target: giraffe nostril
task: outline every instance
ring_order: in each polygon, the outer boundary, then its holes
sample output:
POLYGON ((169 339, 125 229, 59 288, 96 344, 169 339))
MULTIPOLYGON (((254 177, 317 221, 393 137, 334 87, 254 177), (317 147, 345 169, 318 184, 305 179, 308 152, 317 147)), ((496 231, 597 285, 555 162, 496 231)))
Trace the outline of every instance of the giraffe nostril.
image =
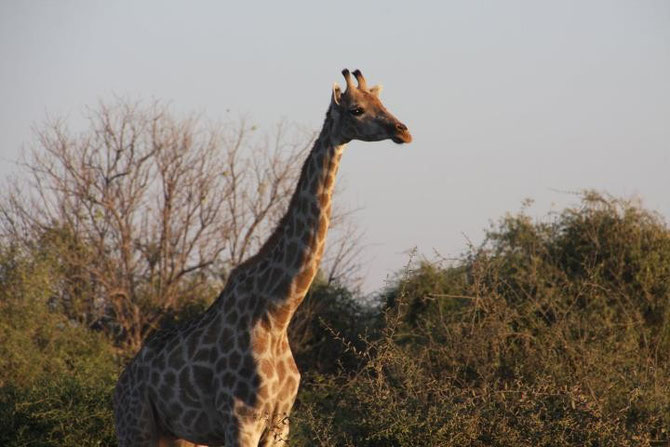
POLYGON ((396 123, 396 130, 401 131, 407 131, 407 126, 406 126, 402 123, 396 123))

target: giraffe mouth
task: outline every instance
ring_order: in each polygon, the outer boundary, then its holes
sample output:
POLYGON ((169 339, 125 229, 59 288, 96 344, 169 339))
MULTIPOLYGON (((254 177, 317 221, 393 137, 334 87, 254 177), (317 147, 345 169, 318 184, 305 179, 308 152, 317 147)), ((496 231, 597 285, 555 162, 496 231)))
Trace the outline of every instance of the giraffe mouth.
POLYGON ((403 131, 397 133, 391 137, 392 141, 398 144, 410 143, 412 141, 412 137, 410 133, 407 131, 403 131))

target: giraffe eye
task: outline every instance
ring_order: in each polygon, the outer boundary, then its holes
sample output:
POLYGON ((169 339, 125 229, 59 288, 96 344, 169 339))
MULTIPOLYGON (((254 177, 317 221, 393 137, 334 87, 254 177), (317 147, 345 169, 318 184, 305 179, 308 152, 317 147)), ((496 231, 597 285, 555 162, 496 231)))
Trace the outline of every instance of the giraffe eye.
POLYGON ((364 113, 364 109, 360 107, 357 107, 350 110, 350 113, 355 116, 359 116, 363 114, 364 113))

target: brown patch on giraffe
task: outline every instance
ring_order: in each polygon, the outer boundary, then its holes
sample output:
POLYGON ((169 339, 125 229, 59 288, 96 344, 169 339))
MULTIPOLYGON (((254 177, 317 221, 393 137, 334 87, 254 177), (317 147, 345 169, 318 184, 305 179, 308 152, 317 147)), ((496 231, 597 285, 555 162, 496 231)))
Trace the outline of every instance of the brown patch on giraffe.
POLYGON ((156 390, 153 386, 148 386, 147 393, 151 401, 156 401, 158 398, 158 394, 156 390))
POLYGON ((168 385, 164 383, 158 390, 158 395, 162 397, 160 398, 164 400, 169 400, 173 398, 174 396, 174 386, 172 385, 168 385))
POLYGON ((227 327, 222 330, 219 340, 219 344, 220 348, 224 350, 224 352, 228 352, 234 348, 235 341, 234 334, 231 328, 227 327))
POLYGON ((244 289, 248 291, 254 290, 253 289, 254 279, 250 276, 246 278, 243 283, 244 285, 244 289))
POLYGON ((155 358, 154 362, 155 366, 158 370, 164 370, 165 368, 166 363, 165 354, 166 353, 162 352, 155 358))
POLYGON ((204 334, 202 341, 205 344, 215 344, 219 334, 219 328, 216 324, 210 323, 208 327, 205 329, 204 334))
POLYGON ((289 397, 291 397, 294 390, 290 387, 288 383, 281 387, 278 395, 278 399, 280 402, 287 401, 289 397))
POLYGON ((238 335, 236 339, 236 345, 238 350, 244 353, 244 352, 248 352, 250 343, 249 336, 249 335, 243 333, 238 335))
POLYGON ((272 322, 270 318, 267 314, 263 314, 260 319, 260 324, 263 329, 267 331, 271 331, 272 329, 272 322))
POLYGON ((226 322, 231 326, 236 324, 238 320, 239 316, 237 311, 238 310, 234 309, 226 315, 226 322))
POLYGON ((183 423, 187 426, 191 426, 193 422, 198 415, 198 411, 192 409, 185 412, 182 418, 183 423))
POLYGON ((196 351, 200 344, 201 339, 202 331, 198 331, 193 333, 187 338, 188 356, 189 358, 193 358, 196 352, 196 351))
POLYGON ((241 355, 237 352, 235 351, 230 354, 229 359, 229 367, 233 370, 237 370, 240 364, 241 359, 241 355))
POLYGON ((188 407, 195 408, 199 408, 200 404, 197 397, 187 393, 187 392, 182 389, 180 389, 176 399, 182 404, 188 407))
POLYGON ((267 385, 263 385, 258 388, 257 395, 259 399, 264 400, 268 399, 268 395, 269 395, 268 391, 268 387, 267 385))
POLYGON ((261 373, 266 379, 273 378, 275 369, 271 361, 267 359, 263 359, 261 362, 261 373))
POLYGON ((178 379, 179 377, 179 386, 180 390, 194 396, 196 395, 196 391, 193 386, 190 380, 189 373, 189 367, 184 367, 179 374, 178 379))
POLYGON ((216 362, 215 366, 215 370, 218 371, 222 371, 228 369, 228 357, 224 356, 221 356, 216 362))
POLYGON ((233 385, 235 382, 235 376, 234 374, 230 372, 226 372, 223 377, 222 380, 222 385, 226 388, 231 389, 233 385))
POLYGON ((183 413, 184 409, 179 403, 175 402, 174 402, 169 405, 169 410, 168 410, 171 416, 176 417, 181 414, 183 413))
POLYGON ((194 426, 195 430, 201 433, 207 432, 210 426, 209 420, 206 413, 204 412, 200 412, 195 422, 194 426))
POLYGON ((268 335, 264 333, 254 335, 252 343, 252 349, 254 353, 258 354, 262 354, 267 350, 269 342, 268 341, 268 335))
POLYGON ((238 324, 238 325, 242 332, 246 332, 246 329, 249 325, 251 320, 249 315, 247 314, 243 314, 239 317, 238 324))
POLYGON ((279 383, 282 383, 285 377, 286 372, 286 368, 283 360, 277 360, 275 363, 278 376, 279 383))
POLYGON ((168 364, 171 369, 177 370, 181 367, 184 362, 183 358, 183 354, 181 344, 174 348, 168 358, 168 364))
POLYGON ((329 205, 330 201, 330 194, 327 192, 322 192, 322 193, 318 195, 318 199, 319 205, 323 211, 329 205))
POLYGON ((176 382, 176 376, 174 372, 172 371, 168 371, 163 375, 163 379, 165 383, 165 384, 173 388, 176 382))
POLYGON ((285 304, 277 306, 276 305, 272 311, 272 314, 277 325, 280 327, 286 326, 288 323, 288 321, 292 315, 292 307, 290 303, 285 304))
POLYGON ((210 387, 213 380, 213 370, 209 367, 201 366, 195 365, 197 366, 193 366, 193 373, 195 384, 201 390, 207 389, 210 387))
POLYGON ((296 241, 291 241, 288 245, 285 251, 284 258, 284 262, 286 266, 291 266, 298 262, 297 258, 298 256, 298 246, 296 241))
POLYGON ((202 349, 198 350, 193 358, 194 363, 195 362, 200 362, 202 363, 209 362, 211 358, 210 353, 210 348, 200 348, 202 349))
POLYGON ((298 384, 295 378, 291 376, 290 375, 287 379, 285 386, 284 384, 284 389, 288 389, 291 394, 295 394, 297 390, 298 386, 298 384))
POLYGON ((217 347, 214 346, 214 347, 209 348, 209 363, 213 365, 214 365, 219 357, 219 355, 217 347))

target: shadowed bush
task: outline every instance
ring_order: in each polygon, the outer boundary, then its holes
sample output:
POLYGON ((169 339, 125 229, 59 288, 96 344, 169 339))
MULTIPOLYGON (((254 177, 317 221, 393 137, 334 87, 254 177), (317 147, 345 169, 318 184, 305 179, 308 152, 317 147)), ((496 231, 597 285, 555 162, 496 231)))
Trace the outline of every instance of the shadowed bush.
POLYGON ((289 330, 289 337, 295 359, 303 375, 326 374, 337 373, 339 369, 352 370, 360 366, 360 359, 355 355, 355 351, 365 348, 364 336, 375 331, 376 317, 375 310, 357 300, 353 292, 344 286, 334 283, 329 284, 318 274, 303 302, 292 319, 289 330))
POLYGON ((301 391, 294 437, 301 445, 312 439, 323 445, 388 446, 432 445, 557 446, 565 445, 616 446, 667 445, 670 422, 669 307, 670 293, 670 232, 661 218, 631 203, 586 193, 580 206, 549 217, 548 222, 533 222, 526 214, 508 215, 490 230, 483 246, 469 251, 461 261, 445 268, 424 263, 402 276, 384 296, 383 329, 379 338, 368 342, 361 355, 363 366, 313 381, 301 391))

